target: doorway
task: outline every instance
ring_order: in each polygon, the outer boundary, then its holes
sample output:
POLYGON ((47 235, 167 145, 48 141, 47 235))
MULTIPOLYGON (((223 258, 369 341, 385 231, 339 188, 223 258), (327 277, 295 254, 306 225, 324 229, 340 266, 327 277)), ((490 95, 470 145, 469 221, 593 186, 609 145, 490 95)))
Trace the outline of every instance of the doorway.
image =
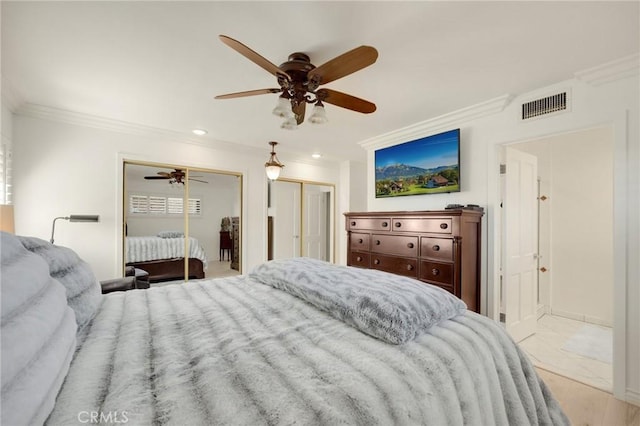
POLYGON ((501 313, 508 330, 537 366, 611 392, 613 387, 613 296, 614 292, 613 217, 613 133, 611 128, 594 128, 511 145, 504 148, 505 174, 501 175, 503 202, 502 214, 501 313), (537 166, 536 176, 524 183, 517 181, 523 175, 513 173, 509 159, 514 153, 516 157, 534 158, 537 166), (510 200, 509 188, 532 184, 536 198, 524 212, 510 200), (531 276, 513 276, 510 263, 524 264, 513 253, 529 253, 528 261, 534 264, 531 276), (513 324, 519 322, 532 324, 530 331, 523 333, 513 324), (530 223, 518 230, 517 224, 530 223))
POLYGON ((136 274, 142 274, 152 287, 172 282, 237 275, 241 274, 241 224, 242 176, 238 174, 178 165, 124 161, 123 250, 125 274, 133 267, 136 274))
POLYGON ((280 179, 268 182, 268 236, 267 240, 268 248, 268 260, 289 258, 303 256, 333 262, 334 248, 334 185, 316 182, 299 181, 288 179, 280 179))

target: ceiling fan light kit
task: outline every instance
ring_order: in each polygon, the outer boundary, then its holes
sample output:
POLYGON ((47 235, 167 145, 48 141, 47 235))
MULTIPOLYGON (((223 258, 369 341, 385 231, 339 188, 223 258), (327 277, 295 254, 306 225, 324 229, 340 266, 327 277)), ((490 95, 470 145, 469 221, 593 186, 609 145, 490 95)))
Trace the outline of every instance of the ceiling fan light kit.
POLYGON ((284 165, 279 161, 275 152, 275 146, 278 142, 272 141, 268 143, 271 145, 271 151, 269 160, 265 164, 265 170, 268 178, 272 181, 277 180, 284 165))
POLYGON ((304 120, 305 116, 306 104, 314 104, 312 113, 308 120, 315 124, 322 124, 328 121, 324 107, 323 102, 347 109, 367 114, 374 112, 376 108, 375 104, 360 98, 330 89, 318 88, 321 84, 326 84, 360 70, 372 64, 377 60, 378 54, 377 50, 370 46, 361 46, 336 57, 317 67, 311 63, 308 55, 300 52, 291 53, 287 61, 278 66, 272 63, 245 45, 225 35, 218 36, 222 42, 275 76, 280 87, 239 92, 216 96, 216 99, 227 99, 273 93, 280 93, 277 104, 272 113, 286 120, 280 127, 287 129, 296 129, 304 120))

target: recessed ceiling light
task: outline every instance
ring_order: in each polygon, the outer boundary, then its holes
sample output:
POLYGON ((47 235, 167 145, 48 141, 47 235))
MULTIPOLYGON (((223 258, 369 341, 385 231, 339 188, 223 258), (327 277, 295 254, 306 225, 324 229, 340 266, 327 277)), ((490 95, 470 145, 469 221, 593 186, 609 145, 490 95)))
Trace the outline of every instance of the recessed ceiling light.
POLYGON ((206 135, 208 132, 206 130, 200 129, 195 129, 191 131, 196 135, 201 136, 206 135))
POLYGON ((322 155, 318 153, 313 153, 312 156, 313 158, 317 159, 322 157, 322 155))

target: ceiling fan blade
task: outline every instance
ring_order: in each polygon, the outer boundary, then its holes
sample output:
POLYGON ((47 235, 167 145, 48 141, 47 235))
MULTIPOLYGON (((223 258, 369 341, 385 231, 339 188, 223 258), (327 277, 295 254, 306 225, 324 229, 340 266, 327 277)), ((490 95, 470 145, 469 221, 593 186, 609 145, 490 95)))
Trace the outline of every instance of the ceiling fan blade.
POLYGON ((145 176, 144 179, 151 180, 155 180, 159 179, 162 180, 171 179, 171 177, 167 176, 145 176))
POLYGON ((315 79, 321 84, 325 84, 348 75, 366 67, 376 62, 378 55, 377 50, 370 46, 360 46, 337 57, 309 71, 308 76, 309 80, 315 79))
POLYGON ((158 175, 167 177, 167 178, 171 177, 173 172, 172 173, 160 171, 161 172, 157 172, 158 175))
POLYGON ((370 102, 360 98, 330 89, 320 89, 316 91, 316 95, 324 102, 355 111, 368 114, 376 111, 376 105, 370 102))
POLYGON ((221 95, 216 96, 215 99, 226 99, 242 97, 266 94, 278 93, 282 91, 282 89, 278 88, 279 89, 273 88, 267 89, 262 89, 246 91, 227 94, 221 95))
POLYGON ((274 75, 280 77, 290 80, 290 77, 277 66, 250 48, 238 41, 224 35, 219 35, 219 37, 222 42, 264 69, 274 75))
POLYGON ((190 181, 194 181, 203 183, 207 183, 209 182, 197 179, 189 178, 190 181))
POLYGON ((297 104, 292 105, 292 110, 295 116, 298 125, 299 125, 304 121, 306 108, 306 101, 305 103, 304 101, 297 104))

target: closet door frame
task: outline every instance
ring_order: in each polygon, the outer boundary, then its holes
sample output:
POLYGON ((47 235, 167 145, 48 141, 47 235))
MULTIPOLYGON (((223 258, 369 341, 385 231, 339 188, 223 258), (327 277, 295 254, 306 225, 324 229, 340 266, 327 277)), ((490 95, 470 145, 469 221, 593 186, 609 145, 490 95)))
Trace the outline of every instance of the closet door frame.
MULTIPOLYGON (((328 262, 335 263, 336 243, 336 203, 335 199, 336 193, 336 189, 335 184, 330 183, 291 178, 285 178, 281 177, 276 180, 268 183, 270 185, 280 181, 299 184, 301 188, 300 204, 299 208, 300 212, 299 223, 300 236, 299 241, 299 250, 301 256, 305 256, 305 237, 306 233, 303 216, 306 208, 305 198, 305 185, 322 186, 330 188, 330 213, 328 218, 329 234, 330 237, 327 243, 330 253, 328 262)), ((270 208, 271 196, 271 189, 269 186, 268 203, 268 208, 270 208)), ((269 239, 265 237, 266 243, 266 252, 269 253, 269 239)), ((269 228, 268 222, 269 214, 267 208, 267 216, 265 219, 269 228)))
MULTIPOLYGON (((190 194, 189 173, 205 173, 218 174, 230 176, 236 176, 239 180, 239 215, 240 219, 239 234, 239 240, 243 242, 243 219, 242 215, 243 209, 243 174, 239 172, 235 172, 173 163, 168 163, 134 160, 123 158, 121 174, 122 178, 122 199, 121 224, 120 233, 121 233, 122 267, 121 272, 124 277, 126 265, 126 220, 129 206, 127 182, 127 165, 131 165, 167 169, 179 169, 185 171, 184 191, 182 192, 183 200, 183 226, 185 238, 184 254, 189 253, 189 198, 190 194)), ((189 274, 188 261, 184 260, 184 281, 189 281, 189 274)), ((239 270, 242 274, 243 262, 242 250, 240 250, 239 261, 239 270)), ((188 260, 188 255, 184 257, 188 260)))

